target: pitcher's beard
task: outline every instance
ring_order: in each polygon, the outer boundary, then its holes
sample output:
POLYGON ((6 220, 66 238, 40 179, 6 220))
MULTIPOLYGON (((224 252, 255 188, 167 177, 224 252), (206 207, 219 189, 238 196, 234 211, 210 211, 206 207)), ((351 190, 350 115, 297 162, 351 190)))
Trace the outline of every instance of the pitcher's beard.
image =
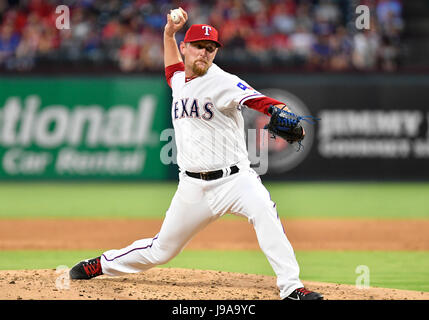
POLYGON ((194 74, 198 76, 202 76, 206 74, 208 70, 209 66, 208 64, 197 64, 197 61, 193 63, 192 70, 194 74))

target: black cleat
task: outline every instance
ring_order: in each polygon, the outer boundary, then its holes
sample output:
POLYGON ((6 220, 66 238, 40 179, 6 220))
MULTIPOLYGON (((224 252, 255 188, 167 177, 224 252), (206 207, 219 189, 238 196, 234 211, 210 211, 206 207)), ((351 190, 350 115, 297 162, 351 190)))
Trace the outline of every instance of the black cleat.
POLYGON ((92 278, 103 274, 102 271, 100 257, 95 258, 82 261, 77 264, 69 271, 70 279, 90 279, 92 278))
POLYGON ((320 294, 316 292, 310 291, 303 287, 301 288, 295 289, 289 296, 283 299, 284 300, 323 300, 323 295, 320 294))

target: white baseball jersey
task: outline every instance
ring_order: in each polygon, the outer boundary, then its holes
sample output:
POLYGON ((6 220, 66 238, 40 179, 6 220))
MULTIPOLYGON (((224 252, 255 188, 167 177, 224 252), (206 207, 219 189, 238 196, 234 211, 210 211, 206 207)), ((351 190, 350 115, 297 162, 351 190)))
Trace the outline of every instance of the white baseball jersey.
POLYGON ((180 169, 194 172, 211 171, 229 167, 238 163, 248 163, 248 155, 246 147, 243 117, 241 111, 243 104, 246 100, 265 96, 250 87, 247 83, 236 76, 224 71, 213 63, 205 75, 186 81, 184 71, 176 71, 171 79, 171 84, 173 100, 171 113, 173 125, 175 129, 175 135, 177 150, 177 161, 180 169))

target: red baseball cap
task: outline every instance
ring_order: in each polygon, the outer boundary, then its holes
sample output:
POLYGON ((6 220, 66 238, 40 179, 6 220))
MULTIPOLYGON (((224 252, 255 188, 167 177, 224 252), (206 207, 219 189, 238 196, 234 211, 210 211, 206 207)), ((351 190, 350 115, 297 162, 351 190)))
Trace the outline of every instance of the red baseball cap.
POLYGON ((217 47, 221 47, 222 45, 218 40, 218 31, 213 27, 209 25, 203 24, 194 24, 188 29, 185 35, 184 41, 185 43, 203 40, 207 40, 212 41, 216 43, 217 47))

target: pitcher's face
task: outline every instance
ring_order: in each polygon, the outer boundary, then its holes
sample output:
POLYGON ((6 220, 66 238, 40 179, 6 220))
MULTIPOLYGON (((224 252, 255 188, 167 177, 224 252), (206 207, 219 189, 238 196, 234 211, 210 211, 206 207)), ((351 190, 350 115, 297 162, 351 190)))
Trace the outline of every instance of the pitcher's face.
POLYGON ((192 71, 192 76, 200 76, 204 75, 212 64, 217 52, 217 47, 215 43, 211 41, 207 40, 198 41, 187 43, 182 42, 180 46, 181 52, 184 56, 185 64, 185 68, 192 71))

